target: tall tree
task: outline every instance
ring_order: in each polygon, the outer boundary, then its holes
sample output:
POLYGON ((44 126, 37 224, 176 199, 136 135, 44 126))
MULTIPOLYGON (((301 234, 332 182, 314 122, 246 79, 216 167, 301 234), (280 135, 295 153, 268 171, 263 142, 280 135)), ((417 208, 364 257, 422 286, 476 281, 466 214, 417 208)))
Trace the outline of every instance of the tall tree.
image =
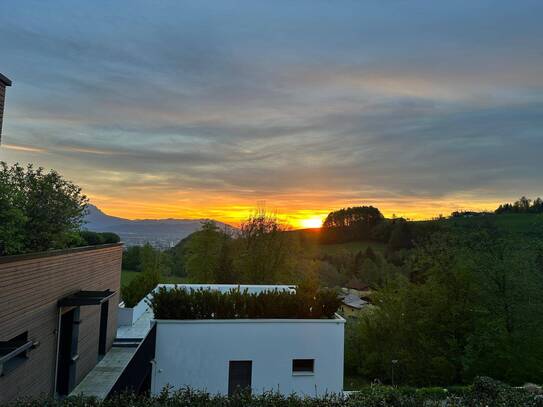
POLYGON ((232 279, 229 274, 225 277, 221 274, 229 272, 225 267, 231 267, 228 265, 229 261, 226 257, 229 253, 225 246, 229 245, 229 239, 225 232, 221 231, 213 221, 207 221, 202 224, 201 230, 193 234, 186 244, 184 251, 185 253, 185 267, 188 276, 191 281, 197 283, 222 283, 232 279))
POLYGON ((332 212, 327 217, 323 223, 321 231, 324 241, 329 243, 353 241, 358 240, 371 239, 373 229, 379 224, 384 221, 384 217, 378 209, 372 206, 362 206, 360 207, 351 207, 332 212))
POLYGON ((270 215, 263 211, 259 211, 242 224, 239 237, 236 242, 237 250, 235 264, 238 274, 245 282, 262 284, 278 282, 282 277, 289 278, 295 259, 297 248, 294 237, 286 232, 286 227, 280 224, 276 217, 270 215))
POLYGON ((5 162, 0 162, 0 249, 3 254, 15 254, 23 252, 40 251, 56 248, 65 248, 79 239, 78 232, 82 224, 86 206, 88 201, 86 196, 82 194, 80 188, 64 178, 55 171, 46 172, 43 168, 34 169, 31 164, 24 168, 17 164, 10 167, 5 162))

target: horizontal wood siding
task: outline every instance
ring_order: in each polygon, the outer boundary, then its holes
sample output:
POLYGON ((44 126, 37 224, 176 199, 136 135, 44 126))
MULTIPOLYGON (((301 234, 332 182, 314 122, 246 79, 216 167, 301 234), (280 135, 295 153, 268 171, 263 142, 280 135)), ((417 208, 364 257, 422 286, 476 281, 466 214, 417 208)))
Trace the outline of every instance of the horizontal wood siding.
MULTIPOLYGON (((122 245, 112 245, 105 247, 97 247, 90 250, 68 250, 54 255, 34 256, 16 256, 0 261, 0 341, 8 340, 26 331, 30 340, 39 342, 39 346, 28 353, 29 359, 13 371, 0 378, 0 403, 21 396, 53 395, 54 391, 59 310, 57 303, 59 299, 81 290, 111 290, 118 293, 110 299, 107 338, 107 350, 111 347, 116 334, 117 305, 119 301, 119 295, 122 249, 122 245)), ((85 306, 80 309, 81 321, 78 346, 79 359, 77 363, 76 379, 77 383, 97 364, 101 306, 85 306)))
POLYGON ((5 92, 5 86, 4 84, 0 82, 0 142, 1 140, 2 129, 3 115, 4 108, 5 92))

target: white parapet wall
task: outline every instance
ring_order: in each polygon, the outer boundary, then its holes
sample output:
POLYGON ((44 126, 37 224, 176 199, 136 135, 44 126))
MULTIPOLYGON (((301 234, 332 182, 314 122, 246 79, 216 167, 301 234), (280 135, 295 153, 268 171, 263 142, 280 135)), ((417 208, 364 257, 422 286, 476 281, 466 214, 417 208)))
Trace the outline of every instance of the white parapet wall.
POLYGON ((177 389, 187 387, 204 390, 213 394, 228 394, 229 361, 252 361, 251 388, 254 394, 266 391, 277 391, 284 394, 294 393, 311 396, 342 392, 343 385, 344 331, 344 319, 336 315, 335 319, 278 319, 212 320, 157 320, 155 363, 153 367, 151 390, 156 395, 167 385, 177 389), (314 359, 314 372, 293 372, 293 359, 314 359))

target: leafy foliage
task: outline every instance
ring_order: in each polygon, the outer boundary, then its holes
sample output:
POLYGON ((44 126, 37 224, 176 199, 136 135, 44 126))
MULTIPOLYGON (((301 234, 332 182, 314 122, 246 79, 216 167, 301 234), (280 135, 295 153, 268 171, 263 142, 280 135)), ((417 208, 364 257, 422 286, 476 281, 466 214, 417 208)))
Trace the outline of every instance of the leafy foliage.
POLYGON ((378 209, 372 206, 363 206, 359 207, 351 207, 332 212, 327 217, 323 223, 321 232, 323 241, 329 243, 346 242, 370 238, 372 232, 375 227, 384 221, 384 217, 378 209))
POLYGON ((156 287, 160 280, 161 260, 161 253, 148 244, 146 244, 139 250, 141 269, 141 274, 121 289, 121 295, 126 307, 133 307, 147 295, 150 291, 156 287))
POLYGON ((278 221, 275 217, 268 214, 264 211, 259 211, 242 224, 239 238, 234 248, 235 256, 234 263, 236 274, 240 276, 241 280, 249 284, 270 284, 280 281, 285 277, 292 281, 290 277, 294 274, 298 251, 297 242, 286 232, 287 228, 278 221))
POLYGON ((161 287, 153 296, 150 302, 156 319, 233 319, 256 318, 332 318, 340 304, 337 294, 332 290, 311 291, 302 289, 298 289, 294 294, 287 292, 275 290, 257 293, 248 293, 247 291, 233 290, 225 293, 221 292, 201 289, 197 290, 189 290, 179 287, 168 289, 161 287))
POLYGON ((129 283, 121 288, 121 295, 126 307, 131 308, 135 306, 149 293, 156 287, 160 280, 154 275, 146 274, 141 272, 141 275, 134 279, 129 283))
POLYGON ((506 203, 499 206, 495 211, 496 214, 513 213, 543 213, 543 200, 539 197, 533 200, 527 198, 524 196, 518 200, 513 203, 506 203))
POLYGON ((183 267, 188 276, 190 281, 197 283, 228 283, 271 284, 280 282, 293 283, 299 282, 300 270, 308 266, 300 254, 300 248, 295 237, 287 233, 285 227, 279 223, 276 218, 260 211, 243 223, 238 236, 233 236, 227 232, 218 228, 213 222, 204 222, 201 230, 192 234, 179 250, 183 256, 183 267))
POLYGON ((543 301, 537 293, 543 291, 543 278, 539 266, 543 246, 541 240, 528 238, 524 235, 511 234, 497 228, 490 218, 475 221, 452 223, 410 252, 405 265, 406 277, 399 275, 387 280, 373 298, 377 308, 370 313, 364 315, 355 323, 347 324, 346 369, 353 374, 361 374, 370 380, 377 378, 390 383, 392 371, 391 360, 399 360, 395 368, 395 381, 413 385, 440 385, 469 382, 474 376, 491 374, 510 383, 520 384, 526 381, 543 382, 543 301))
POLYGON ((84 230, 80 232, 83 246, 84 245, 98 245, 103 244, 116 243, 120 242, 120 238, 117 234, 110 232, 96 232, 84 230))
POLYGON ((31 164, 24 168, 17 164, 10 167, 4 162, 0 162, 0 255, 18 254, 28 252, 35 252, 72 246, 80 243, 79 229, 82 223, 87 199, 81 192, 80 188, 64 178, 55 171, 46 172, 43 168, 34 169, 31 164))
POLYGON ((461 388, 425 388, 419 389, 402 387, 398 388, 383 386, 368 386, 349 396, 331 394, 318 398, 293 395, 287 396, 272 392, 253 395, 241 392, 229 397, 211 394, 186 388, 175 391, 164 390, 158 396, 149 396, 127 393, 114 395, 104 400, 81 396, 74 396, 63 399, 23 399, 3 405, 3 407, 161 407, 189 407, 209 407, 213 406, 224 407, 353 407, 357 406, 372 407, 439 407, 443 406, 458 407, 542 407, 543 400, 541 396, 521 388, 512 388, 488 378, 477 378, 472 386, 461 388))
POLYGON ((215 223, 211 221, 207 221, 202 224, 202 229, 192 235, 185 247, 185 268, 187 269, 189 278, 192 282, 201 283, 226 283, 233 282, 232 273, 231 261, 229 257, 229 250, 230 236, 218 228, 215 223))

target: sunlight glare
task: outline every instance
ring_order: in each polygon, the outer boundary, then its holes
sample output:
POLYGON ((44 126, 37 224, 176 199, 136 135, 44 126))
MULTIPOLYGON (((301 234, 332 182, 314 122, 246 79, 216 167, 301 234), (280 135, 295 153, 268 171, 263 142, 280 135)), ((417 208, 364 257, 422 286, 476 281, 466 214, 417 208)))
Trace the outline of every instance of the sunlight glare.
POLYGON ((322 217, 314 217, 312 218, 304 219, 300 221, 301 226, 304 228, 321 228, 322 226, 323 221, 322 217))

